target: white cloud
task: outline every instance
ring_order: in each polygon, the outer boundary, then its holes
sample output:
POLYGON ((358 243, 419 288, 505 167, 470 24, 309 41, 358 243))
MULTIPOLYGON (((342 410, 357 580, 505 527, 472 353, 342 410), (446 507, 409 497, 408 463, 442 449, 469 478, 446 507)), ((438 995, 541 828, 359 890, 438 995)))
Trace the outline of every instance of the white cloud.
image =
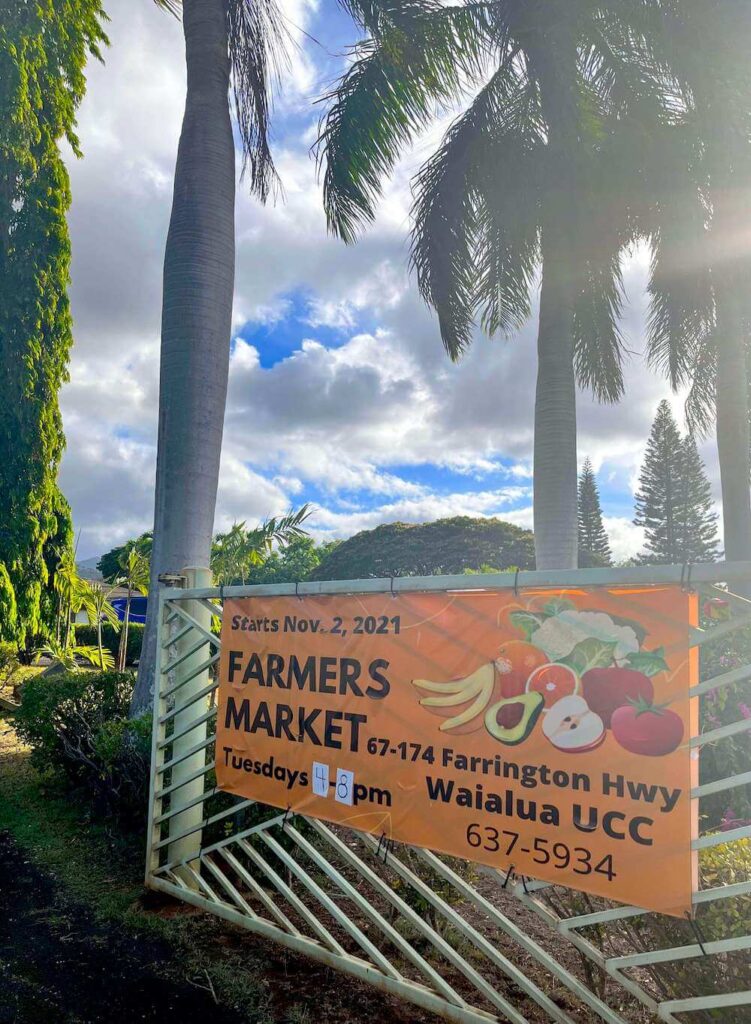
MULTIPOLYGON (((479 339, 459 365, 446 358, 434 320, 407 274, 410 177, 440 136, 438 127, 398 166, 373 226, 358 245, 349 248, 327 234, 315 164, 309 152, 319 111, 309 103, 325 75, 321 50, 305 36, 318 7, 310 0, 283 0, 289 26, 298 43, 287 91, 276 100, 275 156, 285 189, 285 202, 263 208, 239 184, 237 210, 237 265, 234 325, 243 335, 234 341, 216 527, 280 512, 315 487, 319 509, 314 522, 318 532, 339 536, 398 517, 413 522, 445 515, 501 515, 520 525, 531 526, 531 447, 535 380, 533 323, 512 342, 479 339), (267 332, 283 327, 294 343, 274 366, 262 365, 253 335, 255 325, 267 332), (409 468, 426 466, 463 475, 462 487, 431 486, 409 468), (296 322, 292 294, 302 296, 306 322, 296 322), (322 343, 336 330, 336 345, 322 343)), ((83 558, 148 527, 152 517, 162 262, 171 201, 171 184, 184 99, 185 74, 181 26, 151 5, 112 0, 106 66, 90 66, 88 94, 78 120, 84 160, 70 160, 73 201, 70 222, 73 248, 72 291, 75 337, 70 381, 61 400, 68 443, 61 478, 82 534, 83 558)), ((641 543, 623 508, 636 478, 656 404, 668 391, 637 355, 627 365, 627 397, 616 407, 599 406, 583 395, 579 404, 579 454, 591 456, 609 492, 619 492, 618 506, 604 509, 614 549, 623 558, 641 543)), ((640 353, 644 328, 644 254, 637 252, 626 277, 633 303, 626 311, 624 327, 629 347, 640 353)), ((713 447, 706 445, 712 483, 718 494, 713 447)))

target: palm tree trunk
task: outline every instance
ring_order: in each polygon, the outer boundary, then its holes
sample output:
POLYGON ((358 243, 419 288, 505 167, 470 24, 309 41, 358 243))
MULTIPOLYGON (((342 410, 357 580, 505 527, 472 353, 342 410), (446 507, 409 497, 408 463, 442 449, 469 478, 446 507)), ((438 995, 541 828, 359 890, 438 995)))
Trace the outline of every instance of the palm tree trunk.
POLYGON ((750 489, 748 375, 746 359, 743 318, 737 280, 731 273, 730 279, 717 282, 717 358, 716 413, 717 439, 723 506, 724 546, 726 559, 730 561, 751 560, 751 493, 750 489))
POLYGON ((151 564, 150 595, 142 655, 131 712, 138 715, 150 705, 156 660, 156 628, 158 576, 188 566, 209 566, 228 376, 234 273, 234 225, 235 157, 228 101, 229 63, 225 0, 183 0, 183 17, 187 72, 187 96, 176 166, 172 210, 164 264, 159 420, 154 533, 151 564))
POLYGON ((97 617, 97 642, 99 657, 99 665, 102 670, 104 668, 103 657, 102 626, 102 617, 101 610, 97 609, 98 614, 97 617))
MULTIPOLYGON (((748 286, 738 271, 739 210, 736 197, 740 191, 730 172, 723 181, 718 182, 713 195, 714 212, 712 230, 715 253, 713 262, 716 309, 717 374, 716 383, 716 424, 723 507, 724 546, 726 559, 730 561, 751 560, 751 483, 750 479, 748 374, 745 340, 744 296, 748 286)), ((742 591, 748 596, 751 584, 742 591)))
POLYGON ((567 232, 557 223, 543 225, 542 238, 542 254, 543 262, 538 335, 538 364, 534 432, 534 527, 537 569, 576 568, 578 543, 577 501, 576 389, 574 367, 573 320, 573 289, 570 265, 572 258, 567 232))
POLYGON ((126 604, 118 654, 118 669, 121 673, 125 670, 127 658, 127 647, 129 627, 129 621, 132 591, 131 587, 129 586, 126 600, 126 604))

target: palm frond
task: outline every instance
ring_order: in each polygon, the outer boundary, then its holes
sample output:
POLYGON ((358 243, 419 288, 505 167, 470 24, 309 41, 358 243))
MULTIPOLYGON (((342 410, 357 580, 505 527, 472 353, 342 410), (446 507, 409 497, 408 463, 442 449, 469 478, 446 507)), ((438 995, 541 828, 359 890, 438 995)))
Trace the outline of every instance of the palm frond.
POLYGON ((456 360, 470 343, 476 310, 481 309, 482 323, 490 333, 514 331, 530 315, 529 290, 538 258, 538 200, 540 129, 535 116, 536 106, 529 97, 530 85, 513 60, 507 61, 475 98, 468 111, 453 123, 436 154, 423 166, 416 178, 411 261, 423 299, 437 311, 442 339, 450 357, 456 360))
POLYGON ((383 180, 387 177, 404 147, 431 121, 439 108, 449 105, 462 95, 468 81, 480 75, 491 46, 483 5, 444 7, 435 0, 403 5, 397 18, 380 21, 378 33, 355 48, 353 63, 332 92, 323 99, 328 108, 321 121, 317 150, 318 165, 324 165, 323 194, 329 230, 352 243, 360 226, 373 220, 383 180))
POLYGON ((716 344, 713 332, 707 331, 694 356, 690 386, 684 406, 687 426, 690 432, 700 438, 706 437, 713 428, 716 414, 716 387, 717 367, 716 344))
POLYGON ((237 123, 244 153, 243 174, 249 171, 251 192, 264 202, 279 186, 279 180, 273 161, 270 146, 270 117, 272 88, 282 69, 287 65, 289 36, 284 20, 275 0, 231 0, 227 4, 229 51, 232 70, 232 83, 237 123))
POLYGON ((578 385, 590 389, 599 402, 618 402, 624 393, 623 368, 625 345, 619 325, 623 302, 623 286, 620 245, 616 243, 608 254, 586 260, 583 265, 579 288, 574 309, 574 359, 578 385))
POLYGON ((91 664, 103 671, 109 671, 115 668, 114 656, 108 648, 103 647, 100 653, 98 646, 92 645, 76 645, 72 650, 72 654, 76 657, 82 658, 91 664))
POLYGON ((692 379, 698 353, 711 330, 714 318, 714 302, 710 270, 706 261, 706 242, 704 226, 691 223, 685 216, 692 203, 673 203, 666 199, 660 211, 660 225, 651 235, 651 266, 648 290, 650 301, 647 346, 648 361, 668 378, 672 387, 676 389, 692 379))
POLYGON ((178 18, 181 8, 181 0, 154 0, 157 6, 178 18))

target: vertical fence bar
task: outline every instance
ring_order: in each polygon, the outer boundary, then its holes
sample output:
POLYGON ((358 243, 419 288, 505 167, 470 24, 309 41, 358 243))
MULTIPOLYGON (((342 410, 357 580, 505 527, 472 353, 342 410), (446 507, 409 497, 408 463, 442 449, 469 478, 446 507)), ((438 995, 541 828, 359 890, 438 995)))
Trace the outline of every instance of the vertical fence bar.
POLYGON ((165 759, 166 749, 160 745, 164 739, 166 727, 159 722, 165 711, 165 702, 161 695, 165 687, 163 676, 163 666, 166 654, 162 647, 162 642, 166 629, 164 622, 169 606, 166 602, 167 591, 161 586, 157 592, 157 624, 155 673, 152 712, 152 743, 149 800, 149 812, 147 830, 146 883, 148 887, 150 877, 158 867, 159 855, 155 848, 160 838, 160 827, 157 821, 162 811, 163 800, 155 794, 158 788, 158 772, 165 759))
MULTIPOLYGON (((183 680, 188 680, 174 693, 175 707, 186 706, 174 716, 174 733, 184 733, 172 744, 172 760, 177 759, 206 738, 206 722, 198 722, 195 728, 190 728, 191 723, 201 719, 208 709, 208 697, 191 701, 194 696, 207 685, 209 670, 194 674, 197 667, 206 661, 210 652, 208 643, 180 662, 168 684, 172 687, 183 680)), ((206 764, 206 750, 202 749, 182 760, 172 770, 171 810, 186 805, 186 810, 171 816, 169 824, 169 835, 178 835, 199 825, 204 815, 203 803, 200 799, 205 789, 205 777, 202 773, 191 779, 206 764)), ((201 847, 202 833, 199 829, 168 845, 168 857, 169 861, 190 859, 189 866, 198 871, 197 858, 201 847)), ((188 567, 181 570, 187 588, 209 587, 213 581, 209 568, 188 567)), ((180 605, 203 628, 209 633, 211 625, 211 613, 200 601, 184 601, 180 605)), ((196 629, 192 629, 175 642, 172 661, 180 659, 199 639, 196 629)), ((185 881, 195 888, 192 872, 186 872, 185 881)), ((175 625, 178 630, 182 624, 178 621, 175 625)))

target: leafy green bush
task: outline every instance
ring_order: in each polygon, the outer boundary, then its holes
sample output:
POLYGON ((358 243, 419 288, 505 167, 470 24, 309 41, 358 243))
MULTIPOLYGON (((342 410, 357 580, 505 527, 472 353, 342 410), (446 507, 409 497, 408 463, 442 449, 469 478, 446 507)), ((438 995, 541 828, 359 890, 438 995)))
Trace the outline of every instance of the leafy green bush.
POLYGON ((146 811, 150 754, 150 715, 134 722, 127 717, 134 680, 131 673, 77 671, 50 676, 39 675, 30 680, 24 689, 20 706, 15 716, 15 726, 20 736, 32 746, 32 761, 38 769, 61 772, 76 784, 88 790, 94 801, 112 814, 142 818, 146 811))
MULTIPOLYGON (((144 630, 144 626, 139 623, 130 623, 128 633, 126 664, 131 665, 135 664, 140 658, 144 630)), ((104 623, 102 627, 102 637, 103 647, 111 651, 116 660, 120 642, 120 630, 116 631, 114 627, 108 623, 104 623)), ((81 645, 98 645, 96 625, 77 624, 75 628, 76 644, 81 645)))
MULTIPOLYGON (((732 775, 746 772, 751 761, 751 730, 702 747, 700 763, 700 783, 709 783, 732 775)), ((751 699, 748 681, 743 680, 702 696, 701 715, 702 732, 714 730, 751 716, 751 699)), ((734 670, 751 662, 751 630, 745 629, 707 643, 701 648, 701 679, 706 680, 734 670)), ((701 801, 702 828, 706 830, 738 827, 751 819, 751 784, 710 795, 701 801)), ((701 625, 711 628, 712 623, 703 618, 701 625)))
MULTIPOLYGON (((711 888, 748 881, 751 877, 751 839, 742 839, 729 844, 722 844, 701 851, 699 859, 702 882, 702 888, 711 888)), ((722 939, 745 936, 748 932, 751 919, 751 895, 707 904, 702 910, 701 923, 706 935, 711 939, 722 939)), ((751 967, 746 972, 746 982, 751 985, 751 967)))

